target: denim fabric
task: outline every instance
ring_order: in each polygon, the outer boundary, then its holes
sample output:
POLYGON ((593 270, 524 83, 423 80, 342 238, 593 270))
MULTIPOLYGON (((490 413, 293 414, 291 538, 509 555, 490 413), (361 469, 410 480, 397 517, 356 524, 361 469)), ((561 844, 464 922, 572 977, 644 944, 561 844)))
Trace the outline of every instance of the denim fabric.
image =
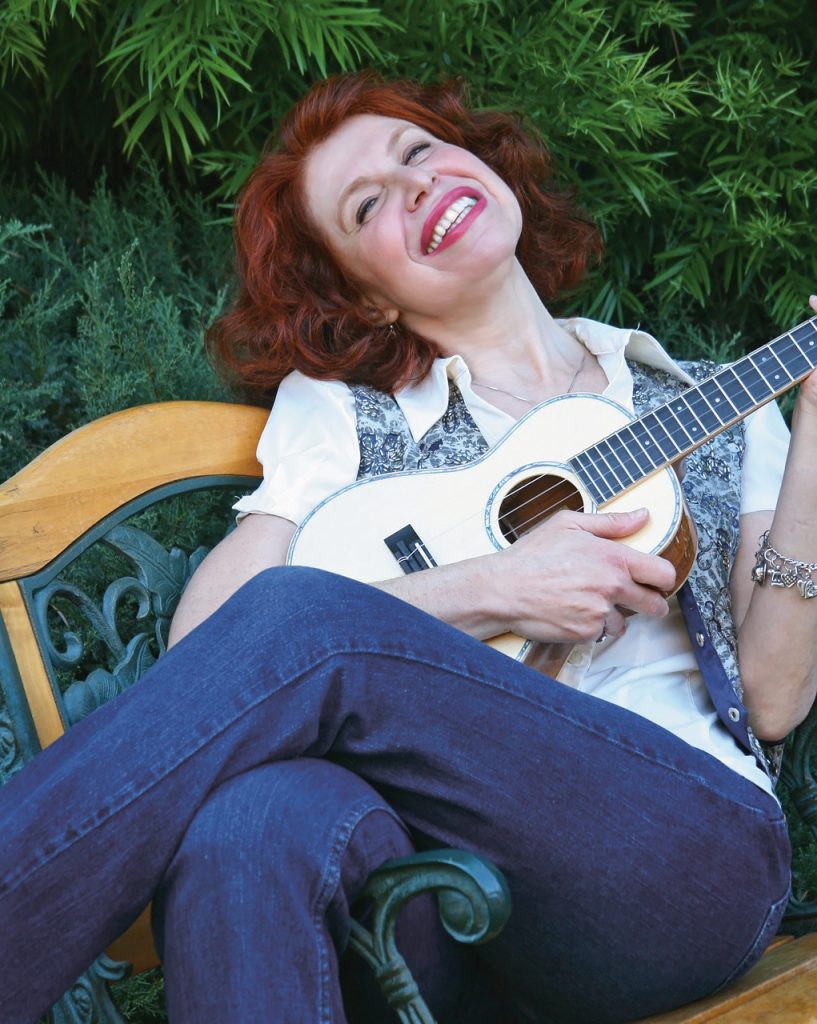
MULTIPOLYGON (((166 1004, 172 1024, 201 1024, 205 1021, 261 1021, 285 1019, 262 980, 277 972, 279 979, 274 999, 281 1006, 297 1007, 295 1019, 322 1024, 343 1020, 344 1011, 353 1024, 393 1024, 395 1016, 378 989, 371 968, 351 952, 339 967, 337 951, 346 949, 353 906, 371 872, 385 860, 414 852, 406 827, 378 793, 356 774, 326 760, 301 758, 260 765, 219 785, 198 809, 153 898, 154 939, 163 962, 166 1004)), ((457 944, 442 930, 434 901, 427 896, 408 903, 398 922, 397 941, 436 1016, 442 1021, 463 1010, 468 1021, 477 1019, 458 1000, 469 997, 473 986, 466 947, 457 944)))
MULTIPOLYGON (((682 488, 698 537, 698 554, 679 600, 703 679, 721 722, 743 747, 754 754, 760 766, 776 782, 782 758, 782 744, 761 745, 751 730, 742 697, 731 603, 730 576, 738 542, 742 467, 745 448, 744 423, 740 421, 708 441, 687 456, 682 488), (701 645, 696 640, 698 632, 704 639, 701 645)), ((368 386, 352 385, 360 458, 358 479, 391 472, 467 465, 484 454, 488 447, 457 386, 450 380, 447 411, 416 441, 404 413, 393 396, 368 386)), ((655 367, 628 360, 627 365, 632 376, 634 413, 639 417, 683 394, 688 388, 687 382, 655 367)), ((711 361, 685 361, 679 364, 689 376, 700 383, 719 367, 711 361)))
MULTIPOLYGON (((515 908, 503 934, 480 949, 480 958, 501 981, 510 1021, 555 1024, 604 1024, 656 1013, 708 993, 750 964, 774 928, 789 882, 789 849, 781 813, 773 798, 710 757, 635 714, 557 684, 376 589, 316 570, 281 568, 261 573, 151 669, 130 691, 78 724, 0 790, 0 1013, 5 1024, 30 1024, 140 911, 158 888, 174 886, 176 858, 219 788, 267 763, 306 757, 328 759, 366 780, 401 818, 418 847, 465 846, 492 859, 508 877, 515 908)), ((257 982, 268 994, 271 1021, 313 1023, 320 968, 271 958, 257 982), (307 992, 307 1006, 293 997, 307 992)), ((343 1021, 330 998, 323 1007, 328 1021, 343 1021)))

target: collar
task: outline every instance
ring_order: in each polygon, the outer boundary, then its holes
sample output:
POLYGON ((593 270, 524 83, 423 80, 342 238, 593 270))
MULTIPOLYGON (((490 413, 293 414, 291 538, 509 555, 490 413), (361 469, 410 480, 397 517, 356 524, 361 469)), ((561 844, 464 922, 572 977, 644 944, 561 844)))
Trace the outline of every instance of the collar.
MULTIPOLYGON (((630 359, 667 372, 692 386, 695 382, 668 354, 654 337, 638 329, 618 328, 585 318, 577 317, 556 321, 597 357, 612 385, 622 367, 626 369, 625 359, 630 359)), ((419 442, 424 435, 445 413, 449 400, 449 381, 453 381, 462 393, 469 408, 476 399, 471 390, 471 374, 463 357, 458 354, 435 360, 428 375, 418 383, 406 386, 395 393, 394 397, 405 417, 413 438, 419 442)), ((632 388, 630 380, 629 395, 631 402, 632 388)))

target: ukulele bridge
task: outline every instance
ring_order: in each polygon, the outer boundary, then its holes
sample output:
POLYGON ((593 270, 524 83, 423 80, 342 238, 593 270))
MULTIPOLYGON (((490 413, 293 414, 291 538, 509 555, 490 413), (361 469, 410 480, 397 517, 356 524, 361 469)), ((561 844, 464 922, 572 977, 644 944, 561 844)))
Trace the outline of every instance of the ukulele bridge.
POLYGON ((385 543, 395 558, 404 574, 408 574, 437 566, 436 562, 414 528, 409 524, 383 539, 385 543))

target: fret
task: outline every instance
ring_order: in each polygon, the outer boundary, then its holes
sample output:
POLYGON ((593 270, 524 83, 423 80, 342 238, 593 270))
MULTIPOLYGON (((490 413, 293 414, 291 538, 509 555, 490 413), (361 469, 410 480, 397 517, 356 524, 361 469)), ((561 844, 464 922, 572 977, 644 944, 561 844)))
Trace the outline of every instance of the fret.
POLYGON ((684 432, 691 441, 696 444, 706 436, 706 432, 701 421, 693 409, 689 391, 668 403, 668 406, 676 417, 684 432))
MULTIPOLYGON (((646 475, 650 472, 661 462, 654 445, 651 445, 657 461, 653 461, 653 459, 644 446, 643 440, 639 438, 636 428, 637 424, 633 423, 619 431, 617 436, 622 439, 622 446, 626 448, 638 468, 641 476, 646 475)), ((649 438, 642 426, 642 438, 646 438, 649 444, 649 438)))
POLYGON ((634 479, 618 454, 612 442, 614 436, 606 438, 596 444, 596 448, 611 468, 617 480, 623 489, 632 484, 634 479))
MULTIPOLYGON (((806 374, 814 367, 814 363, 809 360, 796 340, 790 335, 785 335, 770 344, 770 347, 778 359, 785 365, 796 379, 806 374)), ((813 355, 817 357, 817 352, 813 355)))
POLYGON ((642 420, 639 420, 632 423, 626 428, 634 435, 641 448, 652 469, 656 468, 661 465, 666 461, 666 457, 642 420))
POLYGON ((641 421, 646 427, 664 457, 665 461, 669 461, 676 456, 681 451, 680 447, 667 432, 664 428, 660 420, 656 415, 656 409, 643 417, 641 421))
POLYGON ((600 505, 606 500, 605 495, 597 478, 592 460, 586 450, 579 453, 568 463, 587 489, 596 505, 600 505))
POLYGON ((703 426, 707 433, 712 433, 718 431, 723 424, 721 420, 713 408, 710 401, 700 386, 695 388, 688 399, 690 406, 694 403, 696 417, 703 426))
POLYGON ((742 414, 748 410, 755 404, 748 391, 734 372, 730 366, 716 374, 713 380, 717 381, 736 413, 742 414))
POLYGON ((606 439, 613 449, 617 457, 622 464, 624 470, 628 478, 628 484, 635 483, 643 474, 643 469, 629 449, 623 436, 624 428, 606 439))
POLYGON ((756 365, 774 391, 779 391, 791 383, 794 379, 773 351, 769 345, 756 354, 756 365))
POLYGON ((747 389, 756 404, 760 404, 774 393, 774 389, 762 371, 755 363, 752 355, 750 355, 733 364, 732 369, 747 389))
POLYGON ((736 417, 737 412, 729 397, 719 383, 719 374, 702 382, 698 389, 700 393, 706 397, 710 407, 718 418, 721 427, 736 417))
POLYGON ((815 358, 817 358, 817 324, 814 323, 817 317, 805 322, 787 334, 797 343, 801 350, 810 354, 810 365, 815 367, 815 358))
POLYGON ((660 421, 676 450, 672 453, 673 457, 685 449, 691 440, 681 424, 668 405, 664 405, 658 407, 653 410, 653 414, 660 421))
POLYGON ((600 482, 604 484, 611 495, 621 489, 621 485, 612 469, 599 450, 598 445, 594 445, 586 449, 586 453, 591 461, 596 475, 602 477, 600 482))

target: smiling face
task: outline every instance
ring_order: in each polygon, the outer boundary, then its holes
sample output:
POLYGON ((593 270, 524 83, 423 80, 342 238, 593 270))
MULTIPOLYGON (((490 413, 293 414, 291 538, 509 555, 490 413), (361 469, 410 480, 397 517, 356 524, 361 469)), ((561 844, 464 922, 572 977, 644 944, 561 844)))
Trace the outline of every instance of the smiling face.
POLYGON ((369 299, 389 321, 399 316, 409 326, 422 330, 428 322, 458 316, 458 304, 470 302, 509 272, 521 228, 521 214, 514 193, 486 164, 465 149, 443 142, 410 122, 365 113, 348 119, 327 139, 315 147, 305 163, 305 192, 309 213, 344 270, 358 282, 369 299))

